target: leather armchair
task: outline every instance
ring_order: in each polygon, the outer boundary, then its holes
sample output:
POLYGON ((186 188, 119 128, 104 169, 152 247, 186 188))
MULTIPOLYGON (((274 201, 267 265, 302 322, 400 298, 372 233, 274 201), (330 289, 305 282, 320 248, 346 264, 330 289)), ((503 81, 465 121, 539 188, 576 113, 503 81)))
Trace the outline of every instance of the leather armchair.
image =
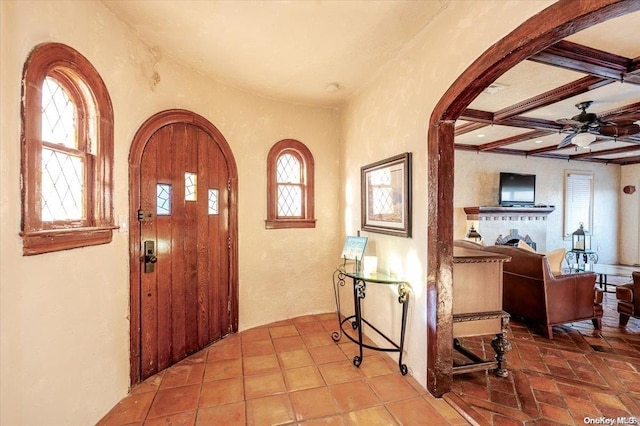
POLYGON ((633 282, 626 284, 616 286, 616 295, 618 302, 617 310, 619 313, 619 325, 623 327, 627 325, 628 321, 631 316, 638 318, 640 318, 640 272, 633 272, 632 274, 633 282))
POLYGON ((503 309, 515 317, 519 317, 542 328, 542 334, 549 339, 553 338, 553 326, 590 319, 596 329, 600 329, 603 313, 602 303, 603 295, 602 291, 595 288, 596 274, 592 272, 576 273, 553 276, 548 260, 544 254, 534 253, 512 246, 487 246, 486 250, 510 256, 512 262, 505 263, 503 270, 503 309))

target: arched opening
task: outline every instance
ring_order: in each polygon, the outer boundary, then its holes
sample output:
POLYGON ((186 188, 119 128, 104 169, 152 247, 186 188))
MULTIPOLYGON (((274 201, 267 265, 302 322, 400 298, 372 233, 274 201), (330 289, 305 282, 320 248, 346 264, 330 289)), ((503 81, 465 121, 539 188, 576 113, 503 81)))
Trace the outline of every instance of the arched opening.
POLYGON ((437 104, 430 118, 428 134, 428 208, 427 239, 428 243, 427 314, 427 388, 434 395, 441 396, 450 390, 452 381, 452 333, 453 315, 452 292, 453 228, 454 144, 454 123, 462 112, 480 92, 511 68, 532 55, 574 33, 596 24, 640 9, 640 2, 624 0, 609 0, 586 2, 567 1, 559 1, 528 20, 511 33, 491 47, 470 66, 452 85, 437 104))

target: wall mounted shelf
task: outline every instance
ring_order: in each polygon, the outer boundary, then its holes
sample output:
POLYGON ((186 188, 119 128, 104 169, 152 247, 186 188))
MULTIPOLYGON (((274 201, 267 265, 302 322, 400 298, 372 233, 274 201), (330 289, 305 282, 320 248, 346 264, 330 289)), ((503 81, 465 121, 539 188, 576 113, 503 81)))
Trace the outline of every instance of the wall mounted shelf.
POLYGON ((555 206, 535 207, 512 207, 490 206, 474 206, 470 207, 464 207, 465 214, 467 215, 467 220, 545 220, 547 216, 555 210, 555 206))

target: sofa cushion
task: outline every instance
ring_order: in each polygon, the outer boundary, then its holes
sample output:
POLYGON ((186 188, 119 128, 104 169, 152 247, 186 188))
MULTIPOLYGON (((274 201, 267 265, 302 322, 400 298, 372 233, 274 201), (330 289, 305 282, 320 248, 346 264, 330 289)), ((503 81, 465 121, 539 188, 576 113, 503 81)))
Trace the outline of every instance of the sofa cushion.
POLYGON ((562 272, 562 263, 564 259, 566 251, 563 247, 558 249, 554 250, 545 254, 549 263, 551 271, 554 275, 560 275, 562 272))
POLYGON ((531 252, 536 252, 536 250, 524 241, 523 240, 519 240, 521 241, 518 241, 517 246, 519 248, 524 249, 531 252))

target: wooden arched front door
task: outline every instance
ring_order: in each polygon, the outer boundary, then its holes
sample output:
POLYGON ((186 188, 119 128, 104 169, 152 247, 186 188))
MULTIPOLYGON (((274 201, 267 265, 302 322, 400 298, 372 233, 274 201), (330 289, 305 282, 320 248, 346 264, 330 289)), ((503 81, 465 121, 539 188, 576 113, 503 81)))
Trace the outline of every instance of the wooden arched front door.
POLYGON ((202 117, 188 111, 172 110, 154 115, 142 125, 135 137, 130 156, 131 200, 130 234, 132 383, 142 380, 196 352, 211 343, 237 330, 236 225, 237 221, 235 195, 237 174, 234 161, 227 143, 217 129, 202 117))

